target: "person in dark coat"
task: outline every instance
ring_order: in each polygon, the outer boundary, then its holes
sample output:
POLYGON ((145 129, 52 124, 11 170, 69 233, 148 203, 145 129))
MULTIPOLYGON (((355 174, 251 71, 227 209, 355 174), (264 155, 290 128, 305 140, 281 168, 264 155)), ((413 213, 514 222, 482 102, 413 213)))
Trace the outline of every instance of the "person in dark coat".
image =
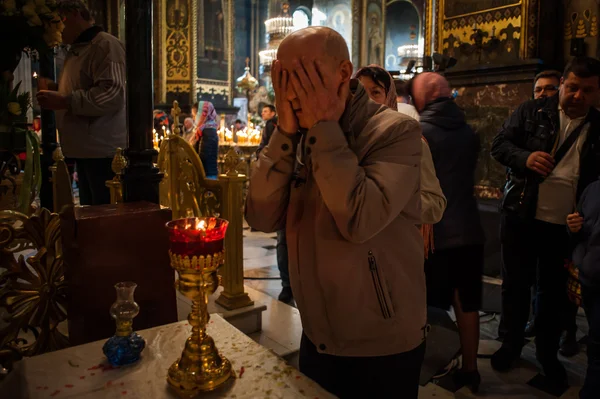
POLYGON ((498 371, 508 371, 520 356, 524 342, 524 330, 529 314, 530 288, 537 271, 538 287, 536 329, 536 356, 554 390, 561 391, 568 387, 567 374, 557 357, 560 339, 565 321, 567 297, 566 287, 568 272, 564 266, 571 253, 566 225, 567 216, 572 213, 583 191, 600 173, 600 112, 593 108, 600 95, 600 61, 585 56, 573 60, 565 69, 558 95, 529 101, 521 105, 505 123, 493 142, 491 155, 508 169, 507 180, 501 205, 502 283, 502 310, 507 332, 501 348, 491 357, 492 367, 498 371))
POLYGON ((199 104, 199 110, 197 116, 197 133, 198 143, 196 149, 200 156, 205 172, 207 178, 216 179, 218 175, 218 165, 219 143, 219 139, 217 131, 218 126, 216 110, 211 102, 201 101, 199 104))
MULTIPOLYGON (((287 243, 286 230, 284 229, 277 232, 277 241, 276 250, 278 267, 282 282, 282 290, 277 298, 283 302, 289 304, 293 304, 293 295, 290 282, 289 271, 288 250, 287 243)), ((257 150, 257 157, 268 144, 277 126, 277 118, 275 106, 268 104, 263 107, 261 114, 263 121, 265 121, 265 126, 262 132, 261 142, 257 150)))
POLYGON ((466 122, 464 113, 452 99, 450 87, 445 78, 436 73, 424 73, 414 78, 411 88, 415 105, 420 114, 420 120, 424 135, 430 147, 437 176, 447 201, 447 206, 441 221, 433 226, 434 251, 425 264, 427 283, 428 305, 448 310, 452 305, 457 318, 463 357, 462 369, 454 375, 455 381, 459 386, 468 386, 473 392, 477 391, 481 380, 477 367, 477 356, 479 340, 479 312, 482 300, 482 279, 484 256, 484 234, 474 193, 475 170, 480 146, 478 136, 466 122))
POLYGON ((275 106, 268 104, 262 108, 261 116, 265 124, 264 128, 261 135, 261 141, 257 150, 257 155, 267 146, 274 131, 277 125, 277 121, 276 110, 275 106))
POLYGON ((573 263, 579 270, 579 279, 581 283, 582 302, 589 326, 587 349, 588 366, 585 381, 580 393, 580 399, 588 399, 597 398, 600 392, 600 179, 586 187, 581 197, 577 212, 569 215, 567 219, 567 224, 572 237, 576 245, 573 254, 573 263))

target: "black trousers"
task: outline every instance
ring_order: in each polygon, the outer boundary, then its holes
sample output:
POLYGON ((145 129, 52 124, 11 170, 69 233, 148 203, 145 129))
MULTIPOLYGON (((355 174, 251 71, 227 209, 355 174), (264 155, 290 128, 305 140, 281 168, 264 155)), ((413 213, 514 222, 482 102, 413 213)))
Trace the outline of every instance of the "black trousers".
POLYGON ((109 189, 106 185, 106 181, 113 179, 114 175, 112 171, 112 158, 90 158, 86 159, 78 158, 75 161, 77 170, 79 185, 80 205, 97 205, 110 204, 110 193, 109 189))
POLYGON ((582 293, 583 305, 588 322, 589 328, 587 348, 587 370, 584 384, 578 396, 582 399, 595 399, 599 397, 600 393, 600 289, 597 287, 589 287, 582 284, 582 293))
POLYGON ((536 324, 536 347, 538 360, 543 364, 556 360, 560 337, 565 324, 567 297, 566 285, 568 273, 565 267, 566 260, 569 256, 569 239, 566 226, 547 223, 536 220, 524 220, 512 214, 504 213, 502 217, 501 225, 502 257, 503 266, 502 271, 502 314, 506 331, 503 344, 520 353, 524 343, 524 331, 529 315, 531 296, 531 287, 537 275, 538 294, 536 304, 537 309, 536 324))
POLYGON ((411 351, 394 355, 375 357, 343 357, 324 354, 319 353, 313 343, 303 333, 299 355, 299 361, 300 371, 331 393, 342 399, 349 398, 389 398, 416 399, 418 395, 420 372, 425 353, 425 343, 411 351))

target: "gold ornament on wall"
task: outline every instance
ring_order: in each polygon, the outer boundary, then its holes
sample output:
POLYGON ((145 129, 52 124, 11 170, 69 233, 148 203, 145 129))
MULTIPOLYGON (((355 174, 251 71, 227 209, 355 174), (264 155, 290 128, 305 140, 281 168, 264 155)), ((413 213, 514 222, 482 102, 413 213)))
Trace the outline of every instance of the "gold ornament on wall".
POLYGON ((571 22, 567 22, 565 23, 564 34, 564 39, 567 41, 571 40, 573 37, 572 30, 572 26, 571 22))
POLYGON ((576 38, 584 38, 588 35, 587 34, 585 27, 585 24, 583 20, 584 19, 579 19, 578 24, 576 30, 576 38))
POLYGON ((592 37, 597 37, 598 35, 598 19, 597 15, 593 15, 591 18, 590 29, 589 36, 592 37))

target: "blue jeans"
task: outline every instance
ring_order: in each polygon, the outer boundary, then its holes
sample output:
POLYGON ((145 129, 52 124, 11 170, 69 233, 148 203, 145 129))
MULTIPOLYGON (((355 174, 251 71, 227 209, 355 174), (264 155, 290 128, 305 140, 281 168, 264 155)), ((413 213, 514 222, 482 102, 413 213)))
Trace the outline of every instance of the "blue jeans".
POLYGON ((580 399, 587 399, 598 398, 600 394, 600 289, 582 285, 582 293, 583 305, 589 326, 587 350, 587 356, 588 366, 585 381, 579 395, 580 399))
POLYGON ((276 247, 277 259, 278 267, 282 281, 282 287, 290 287, 290 283, 288 261, 288 251, 286 239, 286 233, 284 229, 277 232, 277 243, 276 247))

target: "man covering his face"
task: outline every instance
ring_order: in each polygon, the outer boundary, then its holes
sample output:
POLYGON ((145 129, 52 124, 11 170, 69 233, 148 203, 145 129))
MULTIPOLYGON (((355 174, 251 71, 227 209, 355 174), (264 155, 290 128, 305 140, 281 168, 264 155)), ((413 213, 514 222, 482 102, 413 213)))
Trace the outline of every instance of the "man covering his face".
POLYGON ((252 174, 246 205, 246 220, 253 227, 266 233, 286 229, 291 287, 301 315, 304 331, 300 352, 300 370, 338 397, 391 397, 416 398, 421 364, 423 360, 426 324, 425 283, 423 268, 423 241, 418 226, 420 222, 419 168, 421 152, 421 129, 415 120, 371 101, 364 88, 357 82, 353 93, 350 83, 353 69, 345 41, 337 32, 325 27, 310 27, 291 33, 281 44, 272 71, 278 117, 278 124, 266 148, 260 153, 252 174))

